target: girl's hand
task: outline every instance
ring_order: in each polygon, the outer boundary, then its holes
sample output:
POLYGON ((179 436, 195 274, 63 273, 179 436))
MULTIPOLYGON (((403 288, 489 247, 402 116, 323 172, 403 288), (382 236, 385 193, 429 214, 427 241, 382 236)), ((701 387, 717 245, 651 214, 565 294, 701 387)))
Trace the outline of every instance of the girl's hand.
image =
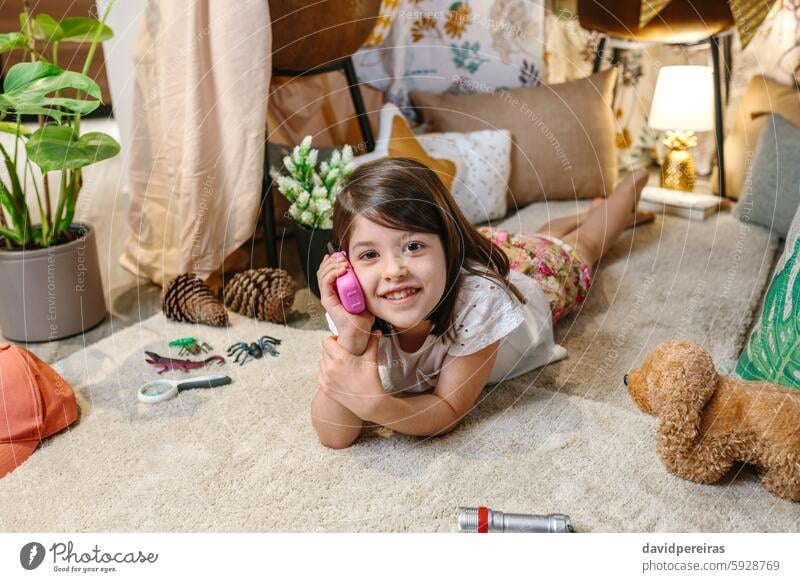
POLYGON ((386 396, 378 370, 378 348, 381 332, 377 331, 370 335, 366 351, 360 356, 353 355, 337 342, 336 338, 332 336, 323 339, 323 355, 320 365, 320 371, 317 379, 321 390, 332 399, 348 409, 361 419, 369 421, 375 411, 386 396))
POLYGON ((370 333, 376 317, 367 310, 360 314, 354 315, 346 311, 339 298, 335 286, 336 278, 344 274, 348 265, 347 260, 341 257, 332 257, 326 254, 323 259, 317 274, 321 297, 321 303, 332 319, 340 337, 351 339, 360 338, 366 338, 370 333))

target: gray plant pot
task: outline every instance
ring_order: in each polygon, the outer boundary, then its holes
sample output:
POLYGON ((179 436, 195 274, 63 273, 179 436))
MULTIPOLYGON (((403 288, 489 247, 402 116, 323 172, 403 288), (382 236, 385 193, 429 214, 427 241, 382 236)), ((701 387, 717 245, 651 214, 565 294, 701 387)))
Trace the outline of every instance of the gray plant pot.
POLYGON ((10 251, 0 248, 0 330, 7 339, 23 342, 40 342, 61 339, 85 332, 102 322, 107 313, 100 271, 94 230, 88 225, 76 223, 72 225, 73 232, 82 236, 72 242, 43 249, 28 251, 10 251))

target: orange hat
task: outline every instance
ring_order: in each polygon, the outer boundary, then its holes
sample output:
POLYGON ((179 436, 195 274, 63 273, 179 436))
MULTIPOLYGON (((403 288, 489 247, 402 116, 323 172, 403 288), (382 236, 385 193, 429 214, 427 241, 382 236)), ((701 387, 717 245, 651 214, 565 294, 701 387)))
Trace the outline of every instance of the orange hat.
POLYGON ((77 405, 73 391, 69 384, 50 367, 24 348, 0 342, 0 479, 17 468, 32 454, 42 439, 60 431, 77 420, 77 405))

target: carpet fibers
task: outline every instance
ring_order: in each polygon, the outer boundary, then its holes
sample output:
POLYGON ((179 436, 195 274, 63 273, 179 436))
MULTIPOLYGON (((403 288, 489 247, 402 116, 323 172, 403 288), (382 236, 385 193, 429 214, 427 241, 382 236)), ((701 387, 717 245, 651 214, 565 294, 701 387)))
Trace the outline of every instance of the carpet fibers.
MULTIPOLYGON (((457 507, 484 505, 510 513, 568 513, 577 531, 798 531, 800 507, 765 492, 754 470, 739 465, 717 485, 698 485, 670 475, 657 456, 654 437, 656 421, 638 411, 622 386, 622 375, 660 341, 681 336, 703 343, 718 361, 738 355, 774 263, 777 242, 762 232, 723 215, 700 223, 668 217, 626 235, 602 263, 584 310, 559 324, 556 337, 569 351, 568 359, 486 390, 459 429, 441 438, 413 438, 382 429, 366 431, 353 447, 336 452, 318 444, 309 416, 324 331, 261 323, 234 315, 232 328, 214 329, 170 322, 159 315, 126 329, 58 363, 56 367, 75 387, 82 416, 77 424, 45 442, 24 465, 0 481, 0 526, 3 531, 157 531, 216 532, 285 531, 455 531, 457 507), (135 394, 139 384, 157 375, 143 359, 143 349, 166 354, 168 340, 192 334, 221 351, 233 342, 269 334, 283 339, 280 357, 209 368, 207 372, 231 375, 233 384, 211 390, 189 391, 157 406, 138 403, 135 394)), ((532 230, 546 218, 529 206, 504 225, 532 230)), ((323 326, 319 311, 310 315, 323 326)), ((574 208, 561 203, 561 214, 574 208)))

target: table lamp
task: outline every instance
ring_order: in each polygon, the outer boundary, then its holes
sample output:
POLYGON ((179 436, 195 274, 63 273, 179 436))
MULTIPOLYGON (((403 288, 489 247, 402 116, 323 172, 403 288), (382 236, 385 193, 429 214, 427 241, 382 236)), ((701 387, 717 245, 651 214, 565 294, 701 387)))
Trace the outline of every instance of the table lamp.
POLYGON ((691 192, 694 187, 696 174, 694 161, 690 150, 698 143, 694 131, 708 131, 713 129, 713 91, 712 68, 703 66, 665 66, 660 69, 658 76, 648 124, 654 129, 667 131, 667 135, 662 142, 668 149, 661 166, 661 187, 671 189, 691 192))

